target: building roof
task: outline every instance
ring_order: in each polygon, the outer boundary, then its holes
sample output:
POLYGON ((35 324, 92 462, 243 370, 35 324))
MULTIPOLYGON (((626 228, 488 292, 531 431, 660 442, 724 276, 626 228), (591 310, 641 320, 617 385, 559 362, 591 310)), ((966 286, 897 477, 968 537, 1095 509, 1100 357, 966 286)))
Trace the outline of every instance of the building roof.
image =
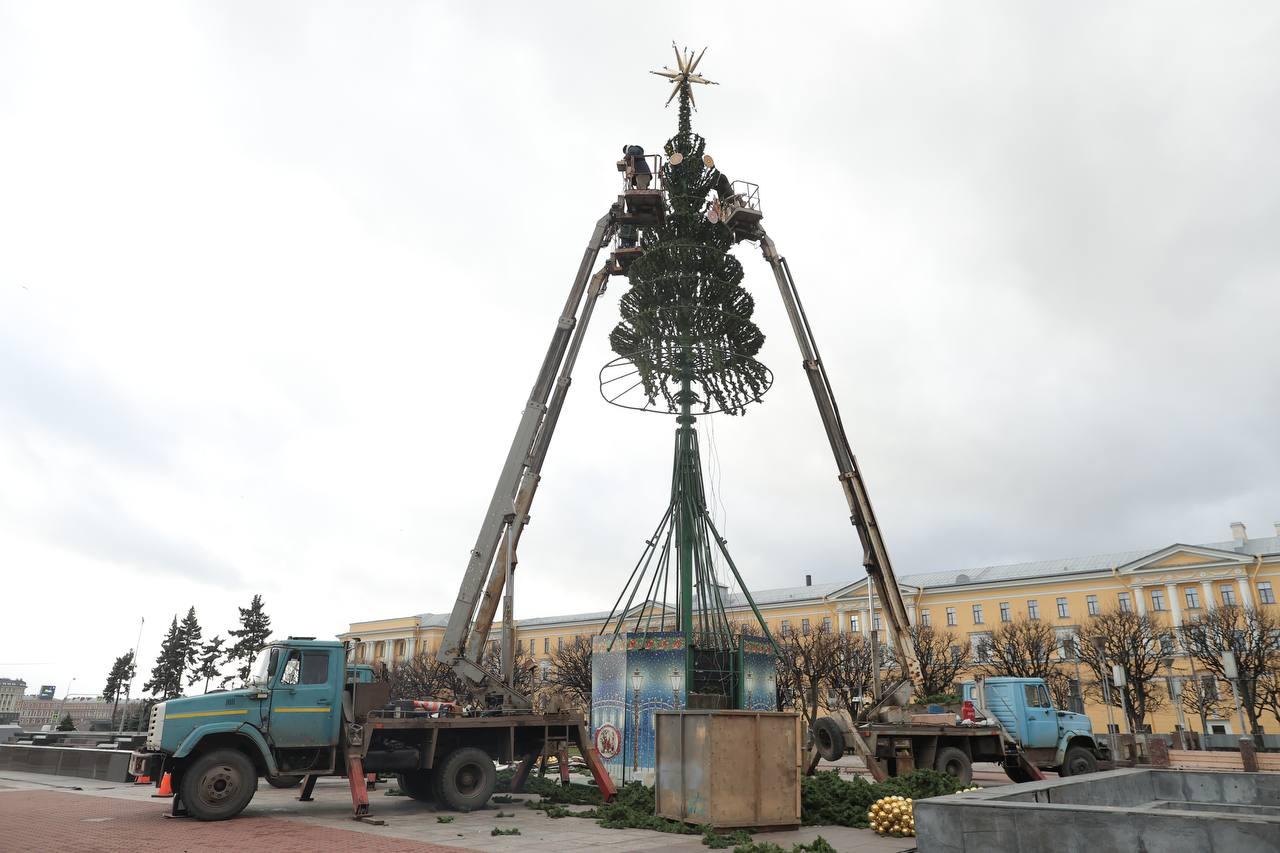
MULTIPOLYGON (((919 588, 950 587, 1029 579, 1044 579, 1112 570, 1171 547, 1166 545, 1161 547, 1000 565, 904 575, 900 579, 901 585, 919 588)), ((757 590, 752 596, 758 606, 765 607, 825 598, 852 585, 848 582, 839 582, 757 590)), ((1251 556, 1280 554, 1280 535, 1214 542, 1191 546, 1251 556)), ((609 611, 592 612, 518 619, 520 628, 580 622, 597 622, 608 618, 609 611)), ((421 627, 447 627, 449 614, 421 613, 416 618, 421 627)), ((750 604, 742 592, 726 593, 724 603, 727 608, 746 608, 750 604)), ((860 578, 853 585, 863 583, 860 578)))

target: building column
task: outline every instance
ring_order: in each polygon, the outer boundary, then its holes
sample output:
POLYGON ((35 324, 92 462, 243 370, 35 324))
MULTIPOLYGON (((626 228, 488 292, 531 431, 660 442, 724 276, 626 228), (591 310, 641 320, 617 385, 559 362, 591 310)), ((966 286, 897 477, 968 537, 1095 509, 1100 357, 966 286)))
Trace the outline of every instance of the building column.
POLYGON ((1251 607, 1253 603, 1248 576, 1241 576, 1237 578, 1237 583, 1240 593, 1240 602, 1243 607, 1251 607))
POLYGON ((1213 610, 1216 606, 1211 580, 1201 580, 1202 596, 1204 600, 1203 605, 1206 610, 1213 610))
POLYGON ((864 638, 870 637, 871 621, 870 609, 864 609, 859 611, 860 617, 860 623, 861 633, 864 638))
POLYGON ((1181 605, 1178 596, 1178 589, 1176 583, 1168 583, 1166 586, 1167 594, 1169 598, 1172 617, 1172 623, 1175 628, 1182 624, 1181 605))
POLYGON ((848 629, 846 623, 848 617, 847 612, 843 609, 836 609, 836 624, 835 633, 845 633, 848 629))
POLYGON ((1135 594, 1136 611, 1140 615, 1146 615, 1146 609, 1145 590, 1143 586, 1132 587, 1135 594))
POLYGON ((915 603, 911 603, 906 605, 908 624, 913 626, 917 624, 917 611, 915 603))
POLYGON ((411 637, 406 640, 405 655, 405 660, 410 661, 414 659, 415 655, 415 638, 411 637))

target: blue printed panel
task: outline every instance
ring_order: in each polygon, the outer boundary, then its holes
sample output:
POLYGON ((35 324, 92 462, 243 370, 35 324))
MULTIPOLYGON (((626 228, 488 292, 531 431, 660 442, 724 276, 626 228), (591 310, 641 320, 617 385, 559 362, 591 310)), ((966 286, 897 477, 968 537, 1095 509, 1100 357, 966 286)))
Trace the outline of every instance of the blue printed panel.
POLYGON ((677 631, 619 636, 609 651, 611 636, 594 638, 592 664, 593 674, 592 734, 595 745, 615 783, 637 780, 652 784, 654 771, 655 711, 680 709, 685 703, 685 649, 683 635, 677 631))
POLYGON ((741 708, 746 710, 765 711, 778 711, 777 699, 776 656, 772 646, 766 638, 743 635, 742 642, 741 708))

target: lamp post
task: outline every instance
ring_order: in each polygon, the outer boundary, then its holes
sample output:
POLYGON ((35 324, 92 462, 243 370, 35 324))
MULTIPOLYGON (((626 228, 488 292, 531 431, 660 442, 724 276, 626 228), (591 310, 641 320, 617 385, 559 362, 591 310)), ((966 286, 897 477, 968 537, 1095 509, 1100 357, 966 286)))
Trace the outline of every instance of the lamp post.
POLYGON ((1239 674, 1235 656, 1233 650, 1227 649, 1222 652, 1222 656, 1224 674, 1231 685, 1233 696, 1237 711, 1241 737, 1253 734, 1247 730, 1243 708, 1240 697, 1240 692, 1238 686, 1239 674))
POLYGON ((56 716, 55 727, 60 724, 63 718, 63 714, 71 689, 75 682, 76 678, 72 677, 63 698, 56 716))
POLYGON ((1186 745, 1184 741, 1186 737, 1186 722, 1182 706, 1182 687, 1181 676, 1174 676, 1173 665, 1173 657, 1169 656, 1163 660, 1168 672, 1168 685, 1171 701, 1173 702, 1177 721, 1179 727, 1178 740, 1179 747, 1185 749, 1186 745))
POLYGON ((765 681, 769 688, 769 710, 774 711, 778 710, 778 677, 771 671, 765 681))
POLYGON ((643 682, 643 676, 640 670, 636 668, 631 675, 631 684, 633 692, 633 771, 638 771, 639 745, 640 719, 640 689, 643 682))
POLYGON ((1107 668, 1105 650, 1105 641, 1099 637, 1094 639, 1093 644, 1099 656, 1100 671, 1102 675, 1101 682, 1104 704, 1107 710, 1108 730, 1109 735, 1118 731, 1115 727, 1109 681, 1105 674, 1107 668))
POLYGON ((682 679, 680 669, 673 669, 669 677, 672 690, 672 706, 673 710, 679 710, 680 705, 679 700, 679 690, 682 679))
POLYGON ((747 672, 745 677, 747 689, 747 709, 752 710, 754 706, 753 672, 747 672))

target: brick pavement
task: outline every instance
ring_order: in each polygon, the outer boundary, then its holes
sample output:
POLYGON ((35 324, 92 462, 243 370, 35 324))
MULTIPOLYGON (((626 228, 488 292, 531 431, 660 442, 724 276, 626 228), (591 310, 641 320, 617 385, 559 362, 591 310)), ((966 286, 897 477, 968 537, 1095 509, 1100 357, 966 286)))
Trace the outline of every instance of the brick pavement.
POLYGON ((245 816, 229 821, 205 823, 184 819, 166 819, 161 815, 167 801, 134 801, 62 791, 19 790, 0 792, 0 849, 13 852, 74 850, 89 853, 133 853, 137 851, 159 851, 270 850, 285 853, 337 850, 354 853, 467 853, 460 848, 307 824, 299 821, 265 816, 245 816))

